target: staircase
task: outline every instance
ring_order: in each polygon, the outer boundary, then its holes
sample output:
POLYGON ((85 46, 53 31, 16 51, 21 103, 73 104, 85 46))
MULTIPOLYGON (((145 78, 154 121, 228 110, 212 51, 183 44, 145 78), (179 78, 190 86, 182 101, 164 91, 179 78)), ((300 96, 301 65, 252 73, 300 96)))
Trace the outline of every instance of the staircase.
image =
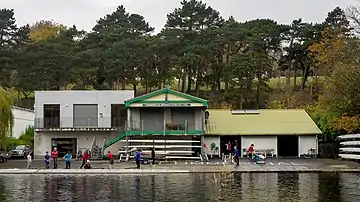
POLYGON ((104 137, 104 142, 102 147, 100 147, 97 145, 96 144, 96 137, 94 137, 92 144, 90 148, 91 155, 91 159, 103 159, 103 154, 105 149, 104 146, 106 140, 104 137))
POLYGON ((105 150, 107 148, 119 141, 125 138, 126 138, 127 134, 125 133, 122 134, 116 138, 110 141, 105 144, 104 145, 103 149, 105 150))

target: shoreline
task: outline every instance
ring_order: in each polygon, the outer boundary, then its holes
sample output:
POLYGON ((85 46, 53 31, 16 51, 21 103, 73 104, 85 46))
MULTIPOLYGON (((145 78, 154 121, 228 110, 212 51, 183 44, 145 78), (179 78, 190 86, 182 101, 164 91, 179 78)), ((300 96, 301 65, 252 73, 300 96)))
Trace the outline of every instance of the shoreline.
POLYGON ((0 169, 0 175, 22 175, 26 174, 31 175, 77 175, 114 175, 143 174, 185 174, 208 173, 285 173, 283 172, 290 173, 360 173, 360 169, 285 169, 274 169, 270 170, 258 169, 242 169, 238 170, 234 169, 225 169, 227 170, 219 169, 206 169, 202 170, 196 169, 151 169, 145 168, 147 169, 91 169, 87 170, 81 169, 39 169, 41 170, 33 169, 0 169))

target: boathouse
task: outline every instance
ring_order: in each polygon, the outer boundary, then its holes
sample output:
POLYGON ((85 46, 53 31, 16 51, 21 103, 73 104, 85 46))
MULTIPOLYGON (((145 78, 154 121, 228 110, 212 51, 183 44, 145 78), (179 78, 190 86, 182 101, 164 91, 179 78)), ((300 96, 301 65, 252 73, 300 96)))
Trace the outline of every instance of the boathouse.
POLYGON ((297 157, 310 153, 317 154, 318 148, 318 141, 317 136, 321 134, 320 130, 309 116, 305 110, 299 109, 283 109, 275 110, 271 109, 249 110, 228 110, 208 109, 205 140, 209 144, 215 143, 217 145, 221 145, 221 151, 218 151, 217 155, 221 155, 225 148, 225 144, 229 141, 232 143, 236 142, 244 153, 250 145, 254 143, 255 151, 264 153, 268 156, 282 156, 297 157))
POLYGON ((225 145, 228 141, 239 146, 241 150, 245 150, 250 144, 254 144, 256 151, 263 152, 273 156, 299 156, 307 152, 311 149, 317 152, 317 135, 322 133, 304 110, 222 110, 208 109, 208 104, 206 100, 165 88, 134 98, 134 91, 35 91, 35 130, 34 151, 36 157, 41 156, 56 147, 60 150, 61 155, 70 150, 75 156, 78 150, 90 149, 94 157, 102 158, 103 154, 109 150, 116 155, 121 150, 142 149, 144 153, 150 153, 151 148, 155 149, 157 155, 170 159, 200 159, 200 153, 205 152, 212 157, 221 157, 225 149, 225 145))

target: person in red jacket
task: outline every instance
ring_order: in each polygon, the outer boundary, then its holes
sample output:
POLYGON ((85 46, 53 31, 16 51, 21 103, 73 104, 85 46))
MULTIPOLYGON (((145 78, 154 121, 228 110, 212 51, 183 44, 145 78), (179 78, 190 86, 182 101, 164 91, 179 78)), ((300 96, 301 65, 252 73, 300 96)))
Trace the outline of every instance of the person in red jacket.
POLYGON ((58 164, 57 163, 58 157, 59 155, 56 147, 55 147, 51 154, 51 156, 53 159, 54 165, 53 169, 57 169, 58 164))
POLYGON ((89 154, 88 150, 85 150, 85 151, 82 157, 83 161, 82 165, 81 165, 80 169, 82 169, 91 155, 89 154))
POLYGON ((248 154, 250 159, 254 158, 253 157, 254 151, 254 143, 253 145, 252 143, 248 149, 248 154))
POLYGON ((112 169, 112 168, 114 161, 113 155, 109 150, 107 154, 109 160, 109 164, 108 168, 111 169, 112 169))

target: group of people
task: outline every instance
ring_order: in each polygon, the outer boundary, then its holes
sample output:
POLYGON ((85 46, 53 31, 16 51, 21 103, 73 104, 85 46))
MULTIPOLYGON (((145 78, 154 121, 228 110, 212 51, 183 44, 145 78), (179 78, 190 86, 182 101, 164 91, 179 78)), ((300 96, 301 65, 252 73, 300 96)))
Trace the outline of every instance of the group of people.
MULTIPOLYGON (((50 155, 48 151, 47 151, 44 157, 45 164, 44 168, 46 169, 50 169, 50 159, 52 159, 53 163, 53 169, 57 169, 58 167, 58 163, 59 153, 56 147, 55 147, 51 153, 50 155)), ((91 155, 88 150, 84 150, 86 151, 82 154, 82 163, 80 167, 80 169, 91 169, 92 167, 89 159, 91 155)), ((71 167, 72 154, 71 154, 69 150, 64 156, 63 158, 65 161, 65 169, 70 169, 71 167)), ((138 149, 135 155, 135 157, 136 167, 139 168, 142 160, 141 157, 141 151, 142 150, 138 149)), ((108 168, 112 170, 114 162, 114 157, 112 153, 108 151, 107 155, 109 162, 108 168)), ((30 169, 31 167, 32 161, 32 157, 30 152, 27 156, 27 168, 30 169)), ((152 162, 152 164, 155 164, 155 151, 153 147, 151 150, 152 162)))
MULTIPOLYGON (((226 149, 226 153, 227 155, 231 155, 233 153, 233 158, 237 166, 238 164, 239 166, 240 160, 239 162, 240 154, 238 147, 238 144, 236 140, 235 143, 234 150, 232 153, 231 148, 232 150, 232 145, 230 141, 226 144, 225 143, 226 149)), ((254 144, 251 144, 248 149, 247 152, 249 159, 252 159, 254 154, 254 144)))

